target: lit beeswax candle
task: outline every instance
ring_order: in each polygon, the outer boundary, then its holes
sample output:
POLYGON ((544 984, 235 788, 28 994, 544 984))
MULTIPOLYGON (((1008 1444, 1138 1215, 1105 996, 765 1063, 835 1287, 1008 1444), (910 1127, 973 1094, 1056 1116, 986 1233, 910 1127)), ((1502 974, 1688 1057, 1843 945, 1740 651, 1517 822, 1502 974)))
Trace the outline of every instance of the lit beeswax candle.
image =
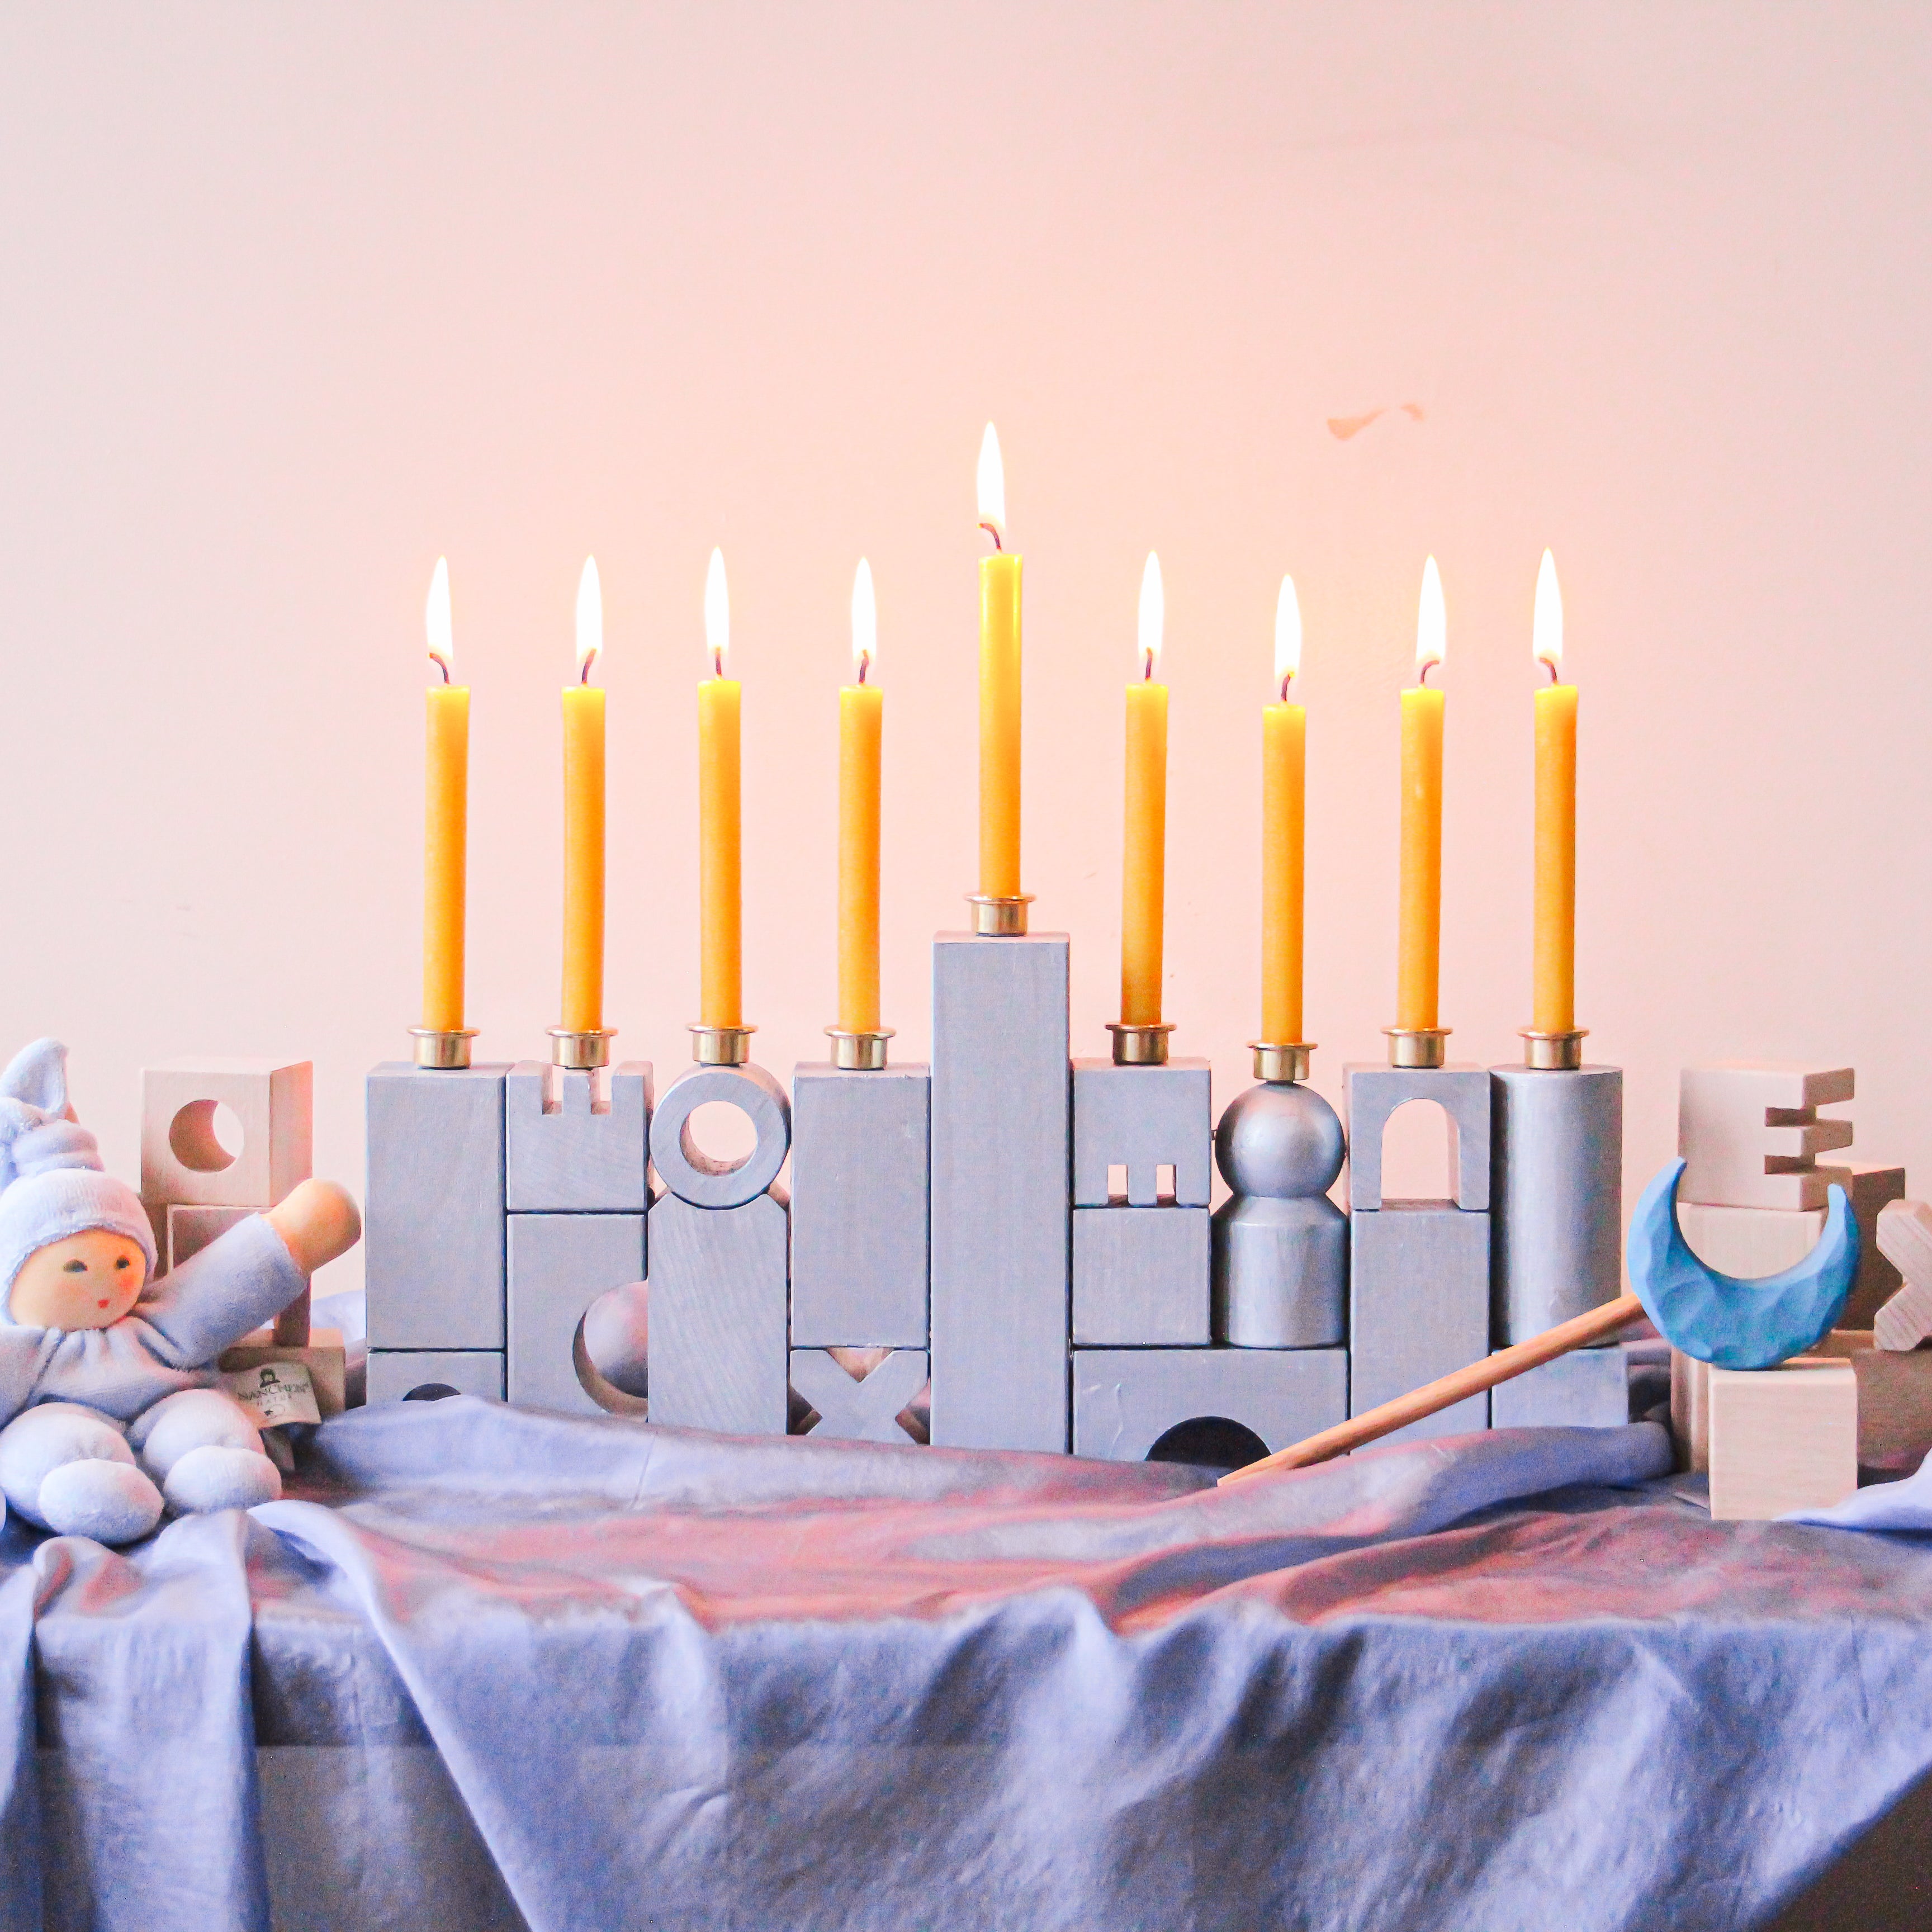
POLYGON ((1568 1033, 1574 1029, 1576 687, 1562 683, 1562 605, 1552 559, 1546 550, 1540 569, 1535 599, 1533 638, 1534 658, 1550 669, 1552 683, 1534 694, 1535 844, 1534 952, 1534 1030, 1542 1034, 1568 1033))
POLYGON ((996 544, 995 554, 982 559, 980 566, 980 894, 988 898, 1017 898, 1021 887, 1021 650, 1022 559, 1004 550, 1005 508, 1003 467, 997 436, 989 422, 982 440, 977 475, 980 518, 996 544))
POLYGON ((1142 677, 1126 689, 1122 958, 1121 1022, 1125 1026, 1158 1026, 1162 1020, 1168 689, 1155 680, 1161 646, 1165 608, 1158 559, 1150 553, 1144 568, 1139 609, 1138 658, 1142 677))
POLYGON ((440 670, 442 682, 426 690, 425 826, 422 1025, 427 1030, 459 1034, 464 1026, 467 770, 470 690, 453 684, 453 628, 446 560, 438 559, 425 610, 428 655, 440 670))
POLYGON ((699 686, 700 880, 701 904, 701 1024, 708 1028, 735 1028, 742 1025, 740 686, 724 675, 729 640, 728 595, 721 551, 714 549, 709 567, 705 596, 705 631, 712 675, 699 686))
POLYGON ((578 681, 562 692, 564 766, 564 850, 562 1028, 572 1032, 602 1030, 605 866, 605 693, 588 681, 602 648, 602 616, 599 578, 593 558, 586 560, 581 574, 576 610, 578 681))
POLYGON ((1425 686, 1429 670, 1442 663, 1446 646, 1446 614, 1437 566, 1432 556, 1426 562, 1418 618, 1417 654, 1418 685, 1402 694, 1400 856, 1397 1027, 1406 1030, 1433 1030, 1438 1025, 1444 715, 1444 695, 1425 686))
POLYGON ((1262 1040, 1276 1044, 1301 1042, 1303 1022, 1305 774, 1305 708, 1288 701, 1292 680, 1298 671, 1302 635, 1298 608, 1292 578, 1284 577, 1277 604, 1274 663, 1281 700, 1264 709, 1262 975, 1262 1040))
POLYGON ((876 662, 876 609, 870 566, 862 559, 856 574, 851 605, 854 681, 840 692, 838 1028, 848 1034, 874 1034, 880 1030, 879 960, 879 907, 882 692, 868 680, 876 662))

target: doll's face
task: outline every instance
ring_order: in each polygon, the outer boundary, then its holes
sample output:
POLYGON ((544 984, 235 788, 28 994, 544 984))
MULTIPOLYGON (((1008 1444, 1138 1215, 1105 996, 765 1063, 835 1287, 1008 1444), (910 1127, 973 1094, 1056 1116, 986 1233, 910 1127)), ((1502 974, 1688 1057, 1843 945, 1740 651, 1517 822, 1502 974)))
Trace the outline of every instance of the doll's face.
POLYGON ((74 1330, 105 1328, 127 1315, 140 1295, 146 1276, 146 1256, 139 1245, 128 1238, 104 1230, 89 1230, 46 1245, 30 1256, 15 1277, 8 1304, 14 1322, 21 1326, 74 1330))

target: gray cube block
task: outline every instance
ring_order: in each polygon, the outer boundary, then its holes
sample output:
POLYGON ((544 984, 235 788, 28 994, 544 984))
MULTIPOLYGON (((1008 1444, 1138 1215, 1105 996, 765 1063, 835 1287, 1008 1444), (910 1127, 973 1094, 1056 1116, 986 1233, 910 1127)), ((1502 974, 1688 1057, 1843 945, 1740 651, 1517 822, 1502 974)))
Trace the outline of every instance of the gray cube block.
POLYGON ((650 1414, 652 1422, 738 1433, 784 1435, 788 1425, 786 1210, 766 1193, 731 1208, 704 1209, 667 1194, 652 1208, 647 1360, 650 1414))
POLYGON ((998 939, 943 934, 934 940, 932 1135, 932 1440, 946 1445, 1064 1451, 1068 1436, 1067 1355, 1070 1289, 1070 1068, 1068 1058, 1068 940, 1063 934, 998 939))
POLYGON ((791 1232, 791 1338, 794 1347, 881 1346, 924 1349, 928 1337, 930 1074, 925 1065, 910 1064, 860 1072, 813 1063, 794 1068, 792 1102, 791 1232))
POLYGON ((368 1328, 371 1347, 381 1349, 502 1349, 505 1342, 504 1099, 507 1065, 433 1072, 394 1062, 376 1066, 367 1078, 367 1180, 364 1209, 368 1328))
POLYGON ((1082 1058, 1072 1061, 1073 1199, 1075 1206, 1104 1206, 1109 1204, 1108 1168, 1118 1165, 1126 1168, 1126 1203, 1149 1208, 1156 1203, 1156 1168, 1164 1164, 1174 1168, 1173 1202, 1180 1206, 1208 1206, 1211 1186, 1212 1119, 1210 1063, 1204 1059, 1180 1059, 1160 1066, 1118 1066, 1109 1060, 1082 1058))
POLYGON ((512 1403, 586 1414, 602 1413, 578 1379, 574 1346, 579 1325, 590 1304, 606 1290, 642 1280, 646 1267, 646 1216, 640 1214, 512 1214, 508 1219, 507 1396, 512 1403))
POLYGON ((1324 1196, 1287 1198, 1234 1196, 1213 1216, 1211 1329, 1214 1341, 1238 1347, 1293 1348, 1340 1346, 1346 1339, 1348 1232, 1347 1217, 1324 1196))
POLYGON ((506 1202, 509 1212, 643 1212, 648 1205, 646 1173, 652 1070, 648 1063, 627 1061, 609 1070, 603 1082, 603 1109, 596 1109, 596 1077, 590 1072, 550 1067, 527 1060, 513 1066, 506 1082, 506 1202), (554 1082, 557 1108, 547 1112, 544 1104, 554 1082))
POLYGON ((1344 1420, 1347 1406, 1348 1354, 1340 1348, 1275 1351, 1211 1348, 1184 1349, 1076 1350, 1073 1357, 1073 1453, 1104 1460, 1142 1460, 1163 1436, 1178 1424, 1199 1418, 1225 1418, 1252 1431, 1271 1452, 1344 1420))
POLYGON ((1431 1100, 1442 1107, 1449 1124, 1455 1205, 1466 1210, 1486 1211, 1491 1207, 1491 1083, 1487 1070, 1466 1064, 1436 1069, 1396 1069, 1375 1064, 1349 1064, 1344 1068, 1346 1118, 1348 1124, 1349 1206, 1352 1210, 1372 1210, 1382 1205, 1382 1138, 1388 1120, 1400 1106, 1416 1100, 1431 1100))
POLYGON ((1075 1208, 1072 1214, 1072 1336, 1076 1346, 1205 1346, 1209 1340, 1210 1216, 1206 1208, 1104 1206, 1075 1208))
POLYGON ((1498 1385, 1490 1391, 1491 1425, 1495 1427, 1570 1426, 1604 1427, 1624 1426, 1629 1420, 1628 1361, 1624 1346, 1612 1346, 1575 1350, 1498 1385))
POLYGON ((769 1072, 752 1064, 736 1066, 701 1065, 692 1067, 673 1082, 652 1112, 650 1136, 652 1162, 662 1185, 674 1196, 694 1206, 722 1210, 746 1204, 765 1193, 782 1169, 790 1145, 790 1107, 784 1089, 769 1072), (716 1102, 736 1108, 747 1116, 756 1135, 754 1148, 742 1161, 730 1163, 716 1161, 693 1145, 686 1130, 691 1117, 700 1107, 716 1102))
POLYGON ((463 1394, 472 1394, 501 1402, 505 1394, 505 1356, 501 1351, 407 1351, 371 1350, 367 1361, 366 1401, 370 1406, 404 1400, 413 1388, 439 1384, 463 1394))
MULTIPOLYGON (((1349 1413, 1358 1414, 1485 1357, 1489 1352, 1489 1216, 1462 1210, 1445 1202, 1386 1202, 1380 1210, 1351 1216, 1350 1346, 1352 1363, 1349 1413)), ((1396 1442, 1468 1432, 1488 1426, 1488 1396, 1483 1393, 1384 1438, 1396 1442)))
POLYGON ((819 1419, 805 1432, 815 1438, 903 1444, 918 1441, 897 1419, 928 1384, 929 1357, 923 1350, 894 1350, 858 1380, 824 1350, 793 1350, 790 1359, 790 1386, 818 1412, 819 1419))

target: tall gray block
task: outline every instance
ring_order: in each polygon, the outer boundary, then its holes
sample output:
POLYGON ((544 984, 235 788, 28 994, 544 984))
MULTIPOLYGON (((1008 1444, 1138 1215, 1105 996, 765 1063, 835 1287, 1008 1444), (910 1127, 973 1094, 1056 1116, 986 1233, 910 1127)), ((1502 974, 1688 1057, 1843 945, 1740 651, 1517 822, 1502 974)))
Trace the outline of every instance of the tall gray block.
POLYGON ((1626 1348, 1616 1345, 1576 1350, 1498 1385, 1490 1391, 1491 1423, 1494 1427, 1568 1426, 1604 1427, 1622 1426, 1629 1421, 1628 1363, 1626 1348))
POLYGON ((1072 1336, 1076 1346, 1204 1346, 1209 1340, 1210 1225, 1205 1207, 1076 1207, 1072 1212, 1072 1336))
POLYGON ((1491 1084, 1487 1070, 1467 1064, 1436 1069, 1396 1069, 1380 1065, 1357 1064, 1344 1066, 1349 1168, 1349 1204, 1352 1210, 1372 1210, 1382 1205, 1383 1133, 1388 1119, 1399 1107, 1412 1100, 1426 1100, 1440 1105, 1448 1119, 1455 1205, 1466 1210, 1487 1211, 1491 1206, 1491 1084))
POLYGON ((878 1346, 925 1349, 928 1340, 930 1073, 915 1063, 860 1072, 812 1063, 794 1069, 792 1101, 791 1237, 791 1337, 794 1347, 878 1346))
POLYGON ((1179 1424, 1198 1418, 1223 1418, 1251 1430, 1271 1452, 1344 1420, 1347 1406, 1348 1357, 1342 1348, 1282 1351, 1208 1348, 1179 1349, 1076 1350, 1073 1358, 1073 1437, 1076 1455, 1114 1460, 1142 1460, 1163 1435, 1179 1424))
POLYGON ((1070 1256, 1070 1064, 1068 1058, 1068 940, 1064 934, 997 939, 942 934, 934 940, 932 1135, 932 1441, 945 1445, 1064 1451, 1067 1445, 1070 1256))
POLYGON ((1212 1128, 1210 1062, 1204 1059, 1180 1059, 1160 1066, 1116 1066, 1110 1059, 1082 1058, 1072 1060, 1073 1202, 1077 1207, 1100 1207, 1109 1204, 1108 1168, 1117 1165, 1126 1168, 1126 1204, 1150 1208, 1156 1203, 1156 1169, 1165 1164, 1174 1168, 1173 1202, 1180 1206, 1208 1206, 1210 1194, 1212 1128))
POLYGON ((603 1412, 584 1389, 575 1370, 574 1348, 579 1324, 591 1302, 607 1290, 644 1280, 646 1261, 646 1216, 641 1214, 512 1214, 508 1220, 508 1398, 512 1403, 588 1414, 603 1412))
POLYGON ((650 1414, 652 1422, 738 1433, 784 1435, 788 1426, 786 1210, 769 1192, 731 1208, 707 1210, 666 1194, 652 1208, 647 1356, 650 1414))
POLYGON ((769 1189, 781 1170, 790 1146, 790 1106, 784 1088, 766 1070, 754 1065, 694 1066, 674 1081, 654 1109, 650 1128, 652 1159, 659 1178, 670 1193, 694 1206, 724 1210, 748 1203, 769 1189), (695 1147, 686 1130, 690 1118, 701 1106, 718 1102, 736 1108, 749 1118, 756 1137, 753 1150, 739 1162, 720 1162, 695 1147))
MULTIPOLYGON (((1352 1364, 1349 1413, 1356 1415, 1484 1358, 1489 1352, 1489 1216, 1440 1202, 1385 1202, 1380 1209, 1351 1216, 1350 1348, 1352 1364)), ((1488 1396, 1483 1393, 1396 1432, 1385 1440, 1396 1442, 1467 1432, 1488 1426, 1488 1396)))
POLYGON ((626 1062, 610 1070, 604 1082, 602 1110, 596 1108, 592 1073, 525 1061, 512 1066, 506 1082, 506 1200, 509 1212, 643 1212, 648 1205, 646 1172, 652 1070, 649 1063, 626 1062), (556 1109, 546 1112, 545 1100, 550 1082, 556 1082, 556 1109))
POLYGON ((794 1350, 790 1354, 790 1385, 818 1414, 819 1420, 806 1432, 816 1438, 863 1441, 904 1445, 918 1440, 896 1420, 928 1382, 928 1356, 925 1350, 894 1350, 861 1378, 855 1379, 832 1355, 822 1350, 794 1350))
POLYGON ((505 1395, 505 1358, 502 1351, 406 1351, 371 1350, 367 1359, 366 1402, 370 1405, 402 1400, 416 1388, 440 1384, 462 1394, 472 1394, 501 1402, 505 1395))
POLYGON ((1493 1123, 1492 1337, 1498 1347, 1520 1342, 1618 1298, 1622 1285, 1621 1197, 1622 1073, 1618 1068, 1593 1066, 1565 1072, 1504 1066, 1492 1069, 1493 1123))
POLYGON ((1235 1196, 1216 1210, 1213 1219, 1211 1331, 1214 1341, 1243 1348, 1298 1348, 1339 1346, 1346 1340, 1348 1220, 1325 1196, 1291 1198, 1235 1196))
POLYGON ((500 1064, 449 1071, 425 1071, 405 1063, 386 1063, 372 1070, 367 1079, 367 1182, 364 1207, 367 1319, 372 1348, 502 1350, 505 1342, 505 1086, 508 1066, 500 1064))

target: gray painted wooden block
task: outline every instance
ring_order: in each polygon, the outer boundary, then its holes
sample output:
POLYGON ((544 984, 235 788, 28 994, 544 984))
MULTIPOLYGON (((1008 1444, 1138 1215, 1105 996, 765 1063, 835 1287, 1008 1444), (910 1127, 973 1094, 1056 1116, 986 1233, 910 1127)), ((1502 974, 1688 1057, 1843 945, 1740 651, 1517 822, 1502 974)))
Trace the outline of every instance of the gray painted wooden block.
POLYGON ((776 1178, 790 1148, 790 1106, 783 1087, 765 1070, 749 1064, 736 1066, 707 1065, 693 1066, 674 1080, 653 1111, 650 1129, 652 1160, 659 1178, 671 1195, 694 1206, 721 1210, 745 1204, 763 1195, 776 1178), (735 1107, 748 1118, 756 1136, 753 1152, 736 1163, 721 1162, 706 1155, 694 1144, 686 1130, 691 1117, 700 1107, 713 1102, 735 1107))
POLYGON ((1381 1207, 1383 1130, 1396 1108, 1414 1100, 1432 1100, 1443 1108, 1449 1123, 1456 1206, 1466 1210, 1486 1211, 1491 1207, 1491 1084, 1488 1070, 1466 1064, 1436 1069, 1400 1069, 1359 1063, 1344 1066, 1345 1102, 1349 1162, 1349 1204, 1352 1210, 1372 1210, 1381 1207))
POLYGON ((1205 1346, 1209 1340, 1210 1216, 1205 1207, 1076 1207, 1072 1212, 1072 1336, 1076 1346, 1205 1346))
POLYGON ((1179 1349, 1076 1350, 1073 1357, 1073 1447, 1077 1455, 1114 1460, 1142 1460, 1162 1436, 1180 1424, 1197 1418, 1226 1418, 1252 1430, 1271 1452, 1344 1420, 1347 1406, 1348 1358, 1343 1349, 1269 1350, 1208 1348, 1179 1349))
POLYGON ((932 1114, 932 1441, 940 1445, 1064 1451, 1067 1445, 1070 1274, 1070 1066, 1068 1058, 1068 940, 1064 934, 992 938, 943 933, 934 939, 932 1114))
POLYGON ((646 1173, 652 1070, 649 1063, 623 1062, 603 1076, 526 1060, 512 1066, 506 1082, 506 1203, 509 1212, 643 1212, 648 1205, 646 1173), (544 1111, 552 1082, 557 1103, 555 1111, 544 1111), (592 1082, 602 1079, 602 1096, 592 1082))
POLYGON ((507 1065, 434 1072, 391 1062, 374 1068, 367 1078, 367 1182, 364 1207, 368 1332, 374 1348, 502 1350, 505 1342, 504 1094, 507 1065))
POLYGON ((924 1350, 895 1349, 860 1379, 854 1379, 834 1357, 822 1350, 794 1350, 790 1355, 790 1386, 818 1412, 819 1419, 806 1433, 818 1438, 904 1444, 917 1440, 896 1420, 928 1382, 928 1356, 924 1350))
POLYGON ((821 1064, 803 1064, 794 1069, 792 1100, 791 1235, 791 1339, 794 1348, 880 1346, 924 1349, 928 1336, 928 1305, 930 1073, 915 1063, 859 1072, 821 1064))
POLYGON ((584 1390, 576 1373, 574 1350, 578 1326, 591 1302, 605 1291, 644 1280, 646 1260, 646 1216, 641 1214, 512 1214, 508 1217, 507 1394, 512 1403, 589 1414, 604 1412, 584 1390))
MULTIPOLYGON (((1350 1414, 1357 1414, 1485 1357, 1490 1351, 1489 1216, 1460 1210, 1447 1202, 1385 1202, 1381 1209, 1351 1216, 1350 1414)), ((1382 1438, 1397 1442, 1462 1433, 1488 1426, 1488 1396, 1481 1393, 1382 1438)))
POLYGON ((1496 1386, 1490 1393, 1492 1427, 1570 1426, 1604 1427, 1622 1426, 1629 1421, 1629 1376, 1627 1352, 1621 1344, 1575 1350, 1496 1386))
POLYGON ((1178 1059, 1159 1066, 1118 1066, 1109 1059, 1082 1058, 1072 1060, 1073 1203, 1078 1207, 1104 1207, 1109 1204, 1108 1168, 1118 1166, 1126 1168, 1126 1202, 1142 1208, 1156 1204, 1156 1168, 1164 1166, 1174 1168, 1172 1202, 1179 1206, 1208 1206, 1211 1188, 1212 1121, 1210 1063, 1204 1059, 1178 1059))
POLYGON ((1295 1348, 1340 1346, 1346 1340, 1348 1234, 1347 1219, 1325 1195, 1290 1198, 1234 1195, 1222 1204, 1213 1216, 1211 1330, 1214 1341, 1242 1348, 1295 1348))
POLYGON ((652 1209, 647 1370, 650 1420, 655 1423, 741 1433, 784 1435, 788 1420, 786 1212, 769 1192, 731 1208, 707 1210, 667 1194, 652 1209))
POLYGON ((368 1357, 366 1400, 369 1405, 401 1400, 416 1388, 440 1384, 463 1394, 473 1394, 500 1402, 505 1396, 504 1355, 501 1351, 371 1351, 368 1357))

